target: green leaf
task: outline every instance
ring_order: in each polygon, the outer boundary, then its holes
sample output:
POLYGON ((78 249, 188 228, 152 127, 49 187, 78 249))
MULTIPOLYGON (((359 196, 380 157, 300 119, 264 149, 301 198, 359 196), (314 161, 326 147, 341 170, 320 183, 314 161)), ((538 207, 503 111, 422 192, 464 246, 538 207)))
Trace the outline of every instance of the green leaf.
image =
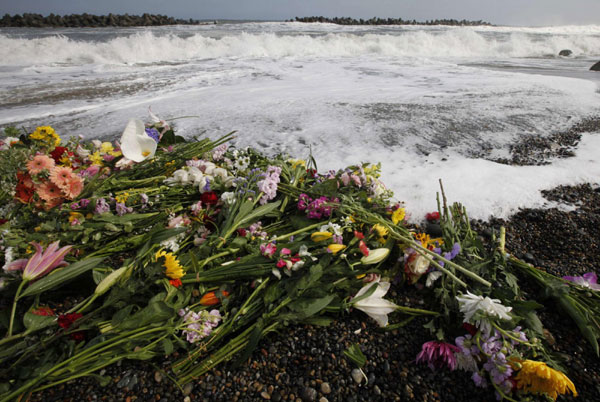
POLYGON ((165 355, 169 355, 173 352, 174 348, 174 346, 171 340, 167 338, 164 338, 162 342, 163 350, 165 355))
POLYGON ((21 297, 37 295, 48 290, 53 289, 73 279, 97 266, 105 257, 95 257, 82 260, 74 263, 60 270, 54 272, 31 284, 21 295, 21 297))
POLYGON ((365 355, 362 352, 358 344, 354 343, 347 349, 343 351, 343 354, 359 368, 361 368, 365 365, 367 360, 365 355))
POLYGON ((335 295, 329 295, 324 297, 313 299, 302 299, 296 300, 287 305, 289 308, 297 313, 300 320, 307 318, 316 314, 328 306, 335 297, 335 295))
POLYGON ((170 318, 176 316, 173 309, 163 302, 155 300, 151 302, 144 308, 130 317, 120 324, 120 327, 124 329, 132 329, 151 324, 164 322, 170 318))
POLYGON ((31 332, 48 327, 56 323, 56 316, 43 316, 34 314, 30 312, 25 312, 23 319, 23 323, 26 328, 31 332))

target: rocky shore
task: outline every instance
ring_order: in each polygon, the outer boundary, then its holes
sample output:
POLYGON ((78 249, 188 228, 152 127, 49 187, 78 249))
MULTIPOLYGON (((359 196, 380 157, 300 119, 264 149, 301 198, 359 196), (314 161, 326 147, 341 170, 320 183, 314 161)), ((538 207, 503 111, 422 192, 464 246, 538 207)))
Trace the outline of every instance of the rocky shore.
POLYGON ((57 28, 66 27, 70 28, 89 27, 123 27, 146 26, 177 25, 197 25, 208 23, 190 19, 176 19, 172 17, 144 13, 143 15, 139 16, 125 14, 121 15, 112 14, 98 16, 85 13, 83 14, 74 14, 61 16, 52 14, 45 16, 40 14, 26 13, 22 15, 18 14, 14 15, 5 14, 0 20, 0 27, 21 27, 40 28, 53 27, 57 28))
MULTIPOLYGON (((441 402, 463 401, 492 402, 495 398, 493 390, 477 388, 466 373, 445 371, 433 372, 427 366, 414 364, 423 342, 431 340, 422 326, 428 320, 419 318, 396 330, 382 331, 366 316, 359 312, 352 312, 327 327, 304 326, 287 328, 264 339, 248 361, 237 368, 227 363, 180 389, 167 377, 170 361, 138 362, 122 362, 109 367, 100 374, 112 376, 112 382, 107 387, 100 387, 93 378, 88 378, 69 383, 34 394, 30 401, 80 401, 84 400, 121 401, 297 401, 406 401, 441 402), (363 375, 343 356, 343 351, 353 343, 358 343, 367 359, 363 375)), ((597 272, 600 264, 600 190, 595 183, 577 186, 564 186, 543 192, 548 201, 558 201, 571 207, 568 211, 556 209, 525 209, 506 220, 492 219, 488 222, 472 222, 484 241, 502 226, 507 229, 506 247, 509 252, 555 275, 578 275, 592 271, 597 272)), ((534 285, 525 283, 531 298, 546 305, 539 313, 547 332, 552 351, 563 359, 567 373, 577 387, 579 398, 562 397, 558 400, 595 401, 600 393, 600 361, 582 338, 574 323, 550 300, 546 300, 534 285)), ((391 297, 396 303, 421 308, 419 292, 413 286, 392 288, 391 297)), ((568 142, 573 145, 581 133, 597 126, 598 119, 590 119, 569 131, 573 137, 568 142)), ((539 151, 553 149, 552 141, 545 146, 532 140, 539 151)), ((391 323, 402 322, 403 316, 392 316, 391 323)), ((525 162, 518 158, 505 163, 525 162)))

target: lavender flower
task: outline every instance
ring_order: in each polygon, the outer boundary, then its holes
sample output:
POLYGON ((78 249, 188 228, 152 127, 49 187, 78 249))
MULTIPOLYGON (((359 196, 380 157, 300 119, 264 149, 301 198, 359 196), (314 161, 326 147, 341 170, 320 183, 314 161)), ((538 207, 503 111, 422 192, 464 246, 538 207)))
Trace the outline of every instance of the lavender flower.
POLYGON ((594 272, 590 272, 580 276, 572 277, 574 276, 563 276, 562 279, 572 282, 577 285, 597 291, 600 290, 600 286, 597 282, 597 276, 594 272))
POLYGON ((182 330, 182 334, 186 336, 186 340, 192 344, 210 335, 215 327, 217 327, 222 318, 219 311, 215 309, 209 312, 204 310, 197 313, 186 309, 181 309, 178 314, 184 318, 184 321, 187 325, 186 329, 182 330))
POLYGON ((118 216, 122 216, 128 213, 129 213, 133 212, 133 208, 129 207, 126 206, 125 203, 116 203, 115 208, 116 206, 116 211, 118 216))
POLYGON ((154 140, 158 143, 159 143, 160 139, 160 133, 154 128, 145 128, 145 133, 154 140))
POLYGON ((110 211, 110 205, 106 202, 104 198, 100 198, 96 200, 95 214, 101 214, 110 211))

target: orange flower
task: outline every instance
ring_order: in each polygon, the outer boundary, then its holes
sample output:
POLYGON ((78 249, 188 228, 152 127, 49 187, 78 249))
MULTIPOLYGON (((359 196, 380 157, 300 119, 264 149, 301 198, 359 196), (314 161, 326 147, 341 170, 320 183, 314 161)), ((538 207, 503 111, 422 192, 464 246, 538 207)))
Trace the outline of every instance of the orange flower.
POLYGON ((45 170, 50 170, 54 168, 55 164, 54 160, 46 155, 36 155, 32 160, 27 163, 27 168, 30 174, 38 174, 45 170))
POLYGON ((59 187, 54 184, 50 182, 46 181, 39 185, 36 190, 39 197, 45 201, 49 202, 56 199, 61 197, 62 194, 59 187))
POLYGON ((56 185, 62 189, 66 188, 73 176, 73 173, 71 167, 57 166, 51 171, 50 176, 50 180, 56 185))
MULTIPOLYGON (((203 295, 200 301, 200 304, 206 306, 211 306, 219 304, 221 300, 219 299, 214 291, 212 291, 203 295)), ((221 293, 223 297, 227 297, 230 293, 224 290, 221 293)))
POLYGON ((84 186, 83 179, 78 176, 73 175, 67 183, 63 190, 63 191, 68 199, 73 199, 77 197, 82 191, 84 186))

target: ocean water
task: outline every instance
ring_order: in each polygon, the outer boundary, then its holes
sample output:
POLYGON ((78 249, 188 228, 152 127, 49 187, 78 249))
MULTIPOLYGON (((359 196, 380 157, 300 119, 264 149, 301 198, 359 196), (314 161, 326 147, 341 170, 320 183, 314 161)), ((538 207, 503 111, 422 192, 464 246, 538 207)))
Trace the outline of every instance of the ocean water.
POLYGON ((192 116, 174 121, 180 135, 217 137, 237 129, 235 146, 254 146, 268 153, 286 152, 295 157, 306 157, 312 151, 320 170, 335 169, 359 162, 382 162, 383 180, 407 206, 415 222, 434 208, 441 178, 449 200, 465 203, 472 217, 485 219, 491 215, 505 217, 524 207, 547 206, 539 191, 559 185, 600 181, 599 158, 594 150, 600 149, 600 137, 586 132, 571 159, 554 160, 542 167, 517 167, 498 164, 492 160, 508 156, 509 146, 526 136, 544 136, 566 129, 583 118, 600 114, 600 73, 588 70, 600 57, 600 26, 526 27, 454 27, 388 26, 367 27, 275 22, 248 23, 144 28, 52 29, 0 29, 0 126, 13 125, 31 130, 38 125, 52 125, 60 134, 117 138, 130 118, 147 119, 149 107, 163 119, 192 116), (562 48, 574 52, 570 58, 557 56, 562 48))

